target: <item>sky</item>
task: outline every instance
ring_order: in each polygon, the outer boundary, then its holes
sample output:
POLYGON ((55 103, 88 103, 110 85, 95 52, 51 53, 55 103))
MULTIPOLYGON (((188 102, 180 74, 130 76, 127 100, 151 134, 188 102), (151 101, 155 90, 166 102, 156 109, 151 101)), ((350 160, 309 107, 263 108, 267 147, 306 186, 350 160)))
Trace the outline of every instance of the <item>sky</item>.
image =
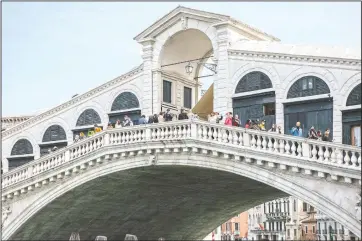
POLYGON ((2 116, 34 115, 63 103, 76 94, 81 94, 119 76, 142 63, 140 46, 133 38, 157 20, 180 5, 187 7, 228 15, 279 38, 283 43, 296 44, 318 44, 342 46, 353 48, 361 48, 361 10, 359 2, 318 2, 295 3, 271 2, 170 2, 166 3, 146 2, 137 3, 131 2, 97 2, 91 3, 69 2, 37 3, 2 2, 2 116))

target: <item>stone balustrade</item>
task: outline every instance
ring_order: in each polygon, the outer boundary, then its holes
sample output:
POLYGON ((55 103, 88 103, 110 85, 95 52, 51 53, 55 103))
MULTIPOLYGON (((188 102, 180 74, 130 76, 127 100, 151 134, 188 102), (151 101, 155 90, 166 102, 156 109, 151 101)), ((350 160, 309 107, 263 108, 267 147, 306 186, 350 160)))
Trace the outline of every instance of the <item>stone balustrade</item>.
MULTIPOLYGON (((310 170, 305 170, 305 172, 313 172, 313 163, 319 166, 341 168, 344 170, 361 170, 361 150, 357 147, 313 140, 274 133, 227 126, 200 121, 191 122, 187 120, 185 121, 178 121, 106 130, 91 137, 72 144, 67 147, 36 160, 30 162, 13 170, 3 174, 2 179, 2 188, 8 188, 15 184, 28 180, 47 171, 61 166, 65 163, 69 162, 93 152, 99 149, 111 146, 127 145, 134 143, 142 143, 146 144, 150 142, 161 141, 183 140, 186 139, 195 140, 203 143, 217 145, 218 147, 226 149, 230 146, 234 148, 239 148, 241 157, 243 151, 251 150, 259 152, 262 156, 275 158, 275 156, 293 158, 299 162, 310 166, 310 170)), ((352 182, 351 178, 345 176, 345 182, 352 182)), ((280 163, 280 169, 286 169, 286 165, 280 163)), ((318 172, 318 176, 324 177, 325 172, 318 172)), ((330 174, 332 179, 337 180, 338 176, 330 174)), ((20 193, 26 192, 29 190, 20 190, 20 193)), ((19 194, 16 190, 15 196, 19 194)), ((27 188, 34 188, 31 185, 27 188)), ((261 159, 256 162, 262 162, 261 159)), ((73 170, 74 173, 79 170, 73 170)), ((50 177, 49 181, 53 181, 50 177)))

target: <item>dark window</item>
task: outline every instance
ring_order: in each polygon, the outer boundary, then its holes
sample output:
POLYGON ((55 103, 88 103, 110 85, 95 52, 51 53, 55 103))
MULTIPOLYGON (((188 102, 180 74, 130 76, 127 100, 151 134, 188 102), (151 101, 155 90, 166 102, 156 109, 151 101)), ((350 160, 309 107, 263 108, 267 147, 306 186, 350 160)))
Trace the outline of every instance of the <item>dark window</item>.
POLYGON ((191 109, 192 105, 192 89, 187 87, 184 87, 184 107, 187 108, 191 109))
POLYGON ((239 231, 239 223, 235 223, 235 230, 238 231, 239 231))
POLYGON ((296 200, 294 200, 293 203, 293 210, 295 213, 297 208, 296 207, 296 200))
POLYGON ((287 229, 287 238, 290 237, 290 229, 287 229))
POLYGON ((139 101, 138 99, 133 93, 129 92, 124 92, 119 95, 116 98, 112 104, 111 111, 119 111, 129 109, 139 108, 139 101))
POLYGON ((307 210, 307 203, 303 202, 303 212, 306 212, 307 210))
POLYGON ((163 81, 163 102, 170 103, 172 102, 172 82, 164 80, 163 81))
POLYGON ((20 155, 34 154, 33 153, 33 148, 31 143, 26 139, 19 139, 14 145, 11 151, 11 156, 20 155))
POLYGON ((48 142, 55 141, 66 140, 66 134, 64 130, 61 126, 57 125, 52 125, 46 130, 44 135, 43 136, 42 142, 48 142))
POLYGON ((314 212, 314 207, 312 206, 310 206, 310 212, 314 212))
POLYGON ((349 106, 356 105, 360 105, 361 103, 361 84, 358 84, 350 93, 347 99, 347 101, 346 105, 349 106))
POLYGON ((297 229, 294 229, 294 237, 298 236, 297 235, 297 229))
POLYGON ((305 226, 305 232, 307 235, 308 231, 308 226, 305 226))
POLYGON ((263 73, 261 72, 256 71, 247 74, 239 81, 235 90, 235 94, 240 93, 258 90, 270 88, 272 88, 272 83, 269 77, 263 73))
POLYGON ((330 93, 330 90, 327 84, 321 79, 317 77, 313 76, 307 76, 299 79, 291 86, 288 92, 287 97, 288 99, 291 98, 303 97, 330 93))
POLYGON ((98 113, 92 109, 87 109, 80 115, 77 121, 76 126, 85 126, 89 125, 100 124, 101 122, 101 121, 100 117, 98 113))

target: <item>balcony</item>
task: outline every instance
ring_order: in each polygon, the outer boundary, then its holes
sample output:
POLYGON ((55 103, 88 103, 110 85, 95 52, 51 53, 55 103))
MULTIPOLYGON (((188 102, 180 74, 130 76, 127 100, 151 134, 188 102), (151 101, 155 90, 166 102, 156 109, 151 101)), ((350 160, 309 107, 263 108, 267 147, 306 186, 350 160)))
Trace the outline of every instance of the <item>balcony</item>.
POLYGON ((344 235, 344 229, 339 229, 339 233, 340 235, 344 235))
POLYGON ((327 230, 322 230, 323 232, 321 233, 326 234, 327 234, 327 230))
POLYGON ((282 220, 286 219, 289 215, 289 213, 285 212, 275 212, 271 213, 266 213, 266 218, 269 219, 282 219, 282 220))

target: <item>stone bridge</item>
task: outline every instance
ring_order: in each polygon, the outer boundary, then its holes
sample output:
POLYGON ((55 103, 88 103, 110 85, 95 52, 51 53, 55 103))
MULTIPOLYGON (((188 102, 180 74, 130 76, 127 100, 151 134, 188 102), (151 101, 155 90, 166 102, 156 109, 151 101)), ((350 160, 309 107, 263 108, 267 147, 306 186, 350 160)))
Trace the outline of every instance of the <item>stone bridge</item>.
MULTIPOLYGON (((120 239, 127 233, 134 233, 141 239, 155 239, 162 236, 168 239, 202 239, 215 227, 232 216, 268 200, 291 195, 310 204, 343 225, 357 235, 361 234, 360 209, 356 208, 360 197, 361 173, 361 149, 350 146, 316 141, 296 137, 213 124, 205 122, 176 121, 167 123, 146 125, 107 130, 10 171, 2 176, 2 223, 3 227, 2 238, 6 240, 32 240, 67 239, 72 231, 79 232, 82 239, 93 239, 98 235, 104 235, 111 239, 120 239)), ((283 206, 281 212, 289 212, 283 206)))

